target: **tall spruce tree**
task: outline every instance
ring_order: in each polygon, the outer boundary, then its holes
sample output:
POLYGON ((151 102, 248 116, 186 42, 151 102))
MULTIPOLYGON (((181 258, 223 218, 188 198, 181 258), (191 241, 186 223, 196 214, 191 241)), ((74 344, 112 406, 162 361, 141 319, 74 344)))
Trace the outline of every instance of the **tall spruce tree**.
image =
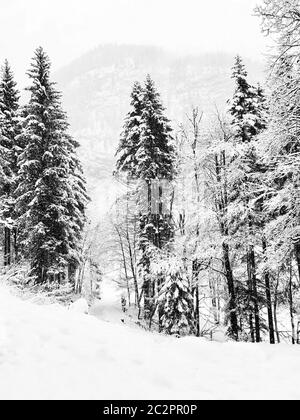
POLYGON ((164 214, 161 202, 157 207, 153 200, 162 200, 163 191, 161 181, 170 182, 174 178, 176 170, 175 165, 176 157, 175 144, 172 137, 172 131, 169 120, 164 115, 164 109, 160 97, 150 76, 148 75, 143 90, 138 83, 134 85, 131 104, 132 108, 126 119, 125 126, 118 151, 119 158, 117 164, 117 169, 126 172, 130 178, 138 181, 140 196, 144 197, 144 204, 139 207, 140 227, 140 242, 141 252, 140 267, 143 280, 145 318, 150 318, 154 308, 155 285, 150 274, 151 247, 161 248, 169 242, 173 234, 173 229, 170 214, 164 214), (153 212, 153 207, 156 207, 158 211, 153 212))
POLYGON ((153 205, 155 200, 160 202, 167 191, 163 191, 161 182, 172 182, 176 173, 176 151, 169 120, 164 115, 164 110, 159 94, 156 90, 154 82, 148 74, 145 83, 143 101, 143 110, 141 122, 141 135, 139 147, 137 151, 137 159, 138 163, 137 174, 138 178, 142 181, 147 194, 148 208, 141 211, 140 218, 141 240, 140 238, 141 250, 141 257, 139 265, 144 281, 144 315, 146 319, 150 319, 154 314, 156 305, 155 300, 155 291, 161 287, 164 279, 154 280, 150 273, 150 264, 151 254, 153 246, 160 249, 169 244, 172 238, 174 230, 172 222, 171 214, 164 214, 161 204, 157 210, 153 213, 153 205))
POLYGON ((254 87, 249 84, 247 80, 248 75, 244 64, 241 57, 237 56, 234 64, 232 76, 235 82, 235 92, 232 100, 230 101, 229 112, 232 118, 231 122, 234 132, 236 140, 240 143, 246 143, 252 140, 254 136, 255 136, 266 127, 265 100, 261 86, 254 87))
POLYGON ((141 120, 143 109, 143 92, 142 87, 139 82, 135 82, 133 88, 131 95, 131 109, 126 118, 123 131, 121 135, 119 146, 117 152, 118 160, 116 166, 118 172, 120 173, 125 172, 129 179, 137 179, 137 159, 136 161, 137 150, 140 144, 141 126, 141 120))
POLYGON ((24 126, 20 139, 25 146, 19 160, 19 180, 17 204, 21 217, 23 230, 22 234, 24 255, 30 262, 32 275, 37 283, 54 282, 62 282, 69 275, 73 276, 80 261, 80 252, 82 233, 85 222, 85 207, 87 198, 82 170, 76 154, 78 144, 68 133, 68 126, 67 118, 61 107, 61 95, 55 88, 55 84, 50 81, 50 61, 44 50, 40 47, 35 52, 28 75, 31 81, 29 102, 24 109, 24 126))
POLYGON ((4 225, 4 265, 7 266, 11 264, 14 250, 16 260, 17 248, 17 229, 14 210, 15 204, 14 194, 16 187, 16 181, 18 169, 17 162, 20 149, 18 142, 18 136, 20 133, 19 108, 19 95, 13 73, 6 59, 1 70, 0 91, 0 147, 2 175, 0 190, 1 204, 1 218, 4 225))
POLYGON ((175 166, 176 156, 175 143, 172 137, 172 129, 170 125, 170 121, 164 115, 165 110, 162 104, 160 96, 150 75, 148 75, 145 82, 143 98, 143 110, 141 122, 141 134, 140 143, 137 151, 138 167, 137 174, 139 178, 145 180, 160 179, 173 180, 176 171, 175 166))
POLYGON ((262 170, 256 148, 257 135, 266 128, 266 112, 265 99, 261 87, 252 87, 247 80, 247 73, 241 58, 237 55, 233 71, 233 76, 236 86, 234 95, 229 110, 234 137, 234 142, 236 150, 236 155, 231 162, 229 179, 230 185, 230 206, 232 216, 231 227, 232 232, 240 246, 246 243, 247 248, 246 257, 248 284, 247 308, 243 304, 243 312, 248 314, 249 324, 252 340, 260 342, 260 334, 259 295, 258 289, 257 268, 255 251, 256 235, 261 225, 261 218, 253 203, 258 190, 259 175, 262 170), (255 329, 253 325, 254 319, 255 329))

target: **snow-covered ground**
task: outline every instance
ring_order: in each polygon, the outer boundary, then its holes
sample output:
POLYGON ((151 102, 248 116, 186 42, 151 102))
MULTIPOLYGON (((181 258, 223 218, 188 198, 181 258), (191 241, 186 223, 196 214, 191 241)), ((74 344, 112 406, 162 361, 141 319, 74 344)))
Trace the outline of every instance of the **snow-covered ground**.
POLYGON ((228 343, 215 343, 195 338, 178 339, 162 336, 131 328, 118 321, 117 309, 98 308, 94 316, 81 314, 56 305, 38 305, 14 296, 6 286, 0 286, 0 399, 232 399, 243 398, 300 399, 300 348, 286 345, 277 346, 228 343), (113 323, 109 319, 109 313, 113 313, 113 323), (105 321, 98 318, 103 312, 105 321))

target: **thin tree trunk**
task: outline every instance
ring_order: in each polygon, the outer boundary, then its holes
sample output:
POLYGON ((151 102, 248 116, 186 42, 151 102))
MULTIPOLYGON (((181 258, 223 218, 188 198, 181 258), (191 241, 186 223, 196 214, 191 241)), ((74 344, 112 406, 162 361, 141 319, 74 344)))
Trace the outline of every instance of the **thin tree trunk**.
POLYGON ((232 337, 236 340, 238 340, 238 323, 237 314, 236 299, 234 283, 233 275, 229 255, 229 248, 228 244, 224 242, 222 246, 223 248, 223 252, 225 271, 229 295, 229 314, 230 318, 231 330, 232 337))
POLYGON ((134 282, 135 296, 135 303, 137 307, 139 304, 139 291, 136 272, 134 265, 134 256, 132 250, 129 234, 128 228, 128 224, 127 226, 126 232, 128 247, 129 251, 130 265, 133 278, 134 282))
POLYGON ((141 302, 143 297, 144 291, 143 287, 142 289, 139 297, 138 307, 139 311, 138 312, 138 320, 141 320, 141 315, 142 309, 141 302))
POLYGON ((5 268, 7 265, 7 239, 6 226, 4 229, 4 234, 3 251, 3 264, 5 268))
POLYGON ((9 228, 5 227, 4 236, 4 266, 6 267, 11 265, 11 231, 9 228))
POLYGON ((251 267, 250 254, 251 253, 247 252, 246 261, 247 259, 247 278, 248 276, 247 282, 249 301, 249 309, 250 307, 249 314, 249 325, 251 340, 254 344, 255 342, 255 332, 253 322, 253 315, 254 311, 253 306, 253 286, 252 282, 251 267))
MULTIPOLYGON (((221 152, 220 158, 216 153, 215 158, 215 167, 217 182, 220 188, 219 194, 216 198, 216 208, 219 215, 220 233, 227 239, 229 235, 227 223, 227 211, 228 203, 227 184, 226 175, 223 175, 223 181, 222 178, 222 173, 221 168, 226 169, 226 157, 225 152, 221 152)), ((224 238, 222 246, 225 276, 226 278, 229 296, 229 313, 231 332, 231 336, 238 342, 238 334, 239 330, 237 313, 236 294, 232 269, 230 260, 229 249, 229 245, 224 238)))
MULTIPOLYGON (((270 282, 270 275, 268 270, 265 270, 264 276, 265 284, 265 289, 267 306, 268 318, 269 334, 270 344, 275 344, 275 338, 274 325, 272 307, 271 289, 270 282)), ((266 241, 267 240, 263 239, 262 244, 262 246, 265 258, 266 260, 266 254, 267 246, 266 241)))
POLYGON ((274 324, 272 308, 271 285, 270 287, 270 277, 269 272, 266 272, 264 277, 265 277, 266 298, 267 303, 268 319, 269 332, 270 344, 275 344, 275 337, 274 324))
POLYGON ((201 336, 201 332, 200 317, 200 299, 199 290, 199 286, 198 284, 195 288, 195 309, 196 327, 196 336, 199 337, 201 336))
POLYGON ((217 302, 216 289, 212 279, 210 277, 209 280, 209 286, 210 290, 212 307, 213 311, 214 320, 217 325, 218 322, 218 311, 217 302))
POLYGON ((299 282, 300 280, 300 243, 296 243, 294 248, 295 250, 295 256, 297 264, 298 272, 299 282))
POLYGON ((278 275, 275 287, 274 296, 274 323, 276 336, 278 344, 280 344, 280 335, 278 327, 277 313, 278 295, 279 279, 279 275, 278 275))
POLYGON ((290 267, 289 286, 289 302, 290 316, 292 332, 292 344, 295 344, 296 342, 295 335, 295 331, 294 312, 293 298, 292 281, 292 275, 293 277, 292 268, 292 257, 290 260, 290 267))
MULTIPOLYGON (((128 215, 129 217, 129 178, 127 178, 127 185, 126 206, 126 236, 128 245, 130 261, 130 265, 133 278, 134 282, 135 296, 135 305, 138 306, 139 304, 139 292, 137 278, 136 271, 134 265, 135 262, 130 239, 129 230, 128 215)), ((134 224, 134 230, 135 228, 135 222, 134 224)), ((135 242, 134 245, 135 247, 135 242)))
POLYGON ((218 320, 218 324, 220 324, 221 316, 221 306, 220 289, 220 279, 218 279, 217 286, 217 312, 218 320))
POLYGON ((19 259, 18 242, 17 237, 18 239, 18 233, 17 228, 14 228, 13 231, 13 235, 14 251, 14 262, 17 263, 19 259))
POLYGON ((122 238, 121 234, 117 226, 115 226, 120 242, 120 246, 122 254, 123 264, 126 280, 126 285, 128 296, 128 301, 129 307, 131 304, 131 297, 130 293, 129 280, 127 268, 125 252, 122 238))
POLYGON ((248 252, 247 256, 248 270, 248 283, 250 287, 249 291, 251 304, 251 310, 253 309, 254 321, 255 325, 255 342, 261 342, 260 331, 260 320, 259 313, 258 296, 257 285, 256 270, 255 255, 254 251, 253 246, 250 246, 248 252))
POLYGON ((249 303, 250 310, 249 317, 249 326, 251 339, 252 343, 255 343, 255 333, 253 321, 253 311, 254 313, 253 306, 253 289, 251 271, 251 262, 249 256, 249 251, 247 254, 247 274, 248 278, 247 283, 248 287, 249 303))
POLYGON ((199 264, 198 260, 194 260, 193 263, 193 282, 192 280, 193 287, 194 305, 195 327, 196 337, 200 337, 201 333, 200 326, 200 307, 199 286, 198 282, 199 268, 199 264))
MULTIPOLYGON (((147 247, 143 245, 142 249, 144 264, 144 282, 143 286, 144 296, 144 318, 151 323, 151 315, 153 311, 153 307, 155 306, 155 285, 153 279, 150 278, 150 259, 148 254, 147 256, 147 247)), ((147 224, 151 221, 156 227, 156 224, 152 214, 152 185, 150 180, 147 180, 148 200, 148 212, 147 216, 142 216, 143 224, 147 224)), ((146 235, 147 241, 157 246, 156 241, 157 239, 155 234, 156 233, 152 232, 146 235)), ((144 226, 141 226, 141 231, 144 231, 144 226)))
POLYGON ((249 324, 251 339, 252 343, 255 343, 255 333, 253 321, 253 315, 251 312, 249 315, 249 324))

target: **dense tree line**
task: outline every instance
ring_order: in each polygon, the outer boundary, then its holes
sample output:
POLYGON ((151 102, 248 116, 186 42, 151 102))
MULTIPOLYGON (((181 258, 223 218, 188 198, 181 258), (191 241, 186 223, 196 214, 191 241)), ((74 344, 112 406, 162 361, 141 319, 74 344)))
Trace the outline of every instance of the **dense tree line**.
POLYGON ((298 49, 300 8, 297 0, 290 2, 265 0, 264 5, 255 11, 263 20, 263 30, 276 36, 277 48, 270 62, 270 73, 264 90, 260 85, 251 85, 241 57, 237 56, 233 67, 234 95, 228 102, 225 116, 218 111, 208 127, 202 124, 202 112, 195 107, 177 134, 172 134, 169 121, 165 117, 153 83, 149 76, 144 87, 136 82, 132 94, 132 110, 127 117, 118 152, 117 172, 126 174, 127 181, 135 181, 131 191, 131 199, 137 212, 130 213, 138 224, 137 266, 141 267, 135 280, 141 304, 144 295, 142 312, 147 325, 170 334, 187 334, 206 335, 225 325, 229 336, 236 340, 259 342, 267 339, 273 344, 287 338, 294 343, 300 338, 298 329, 300 276, 299 189, 299 53, 298 49), (164 196, 171 211, 153 211, 152 194, 156 187, 152 180, 170 180, 169 196, 161 187, 158 202, 164 196), (142 181, 146 181, 146 209, 141 204, 140 194, 145 185, 142 181))

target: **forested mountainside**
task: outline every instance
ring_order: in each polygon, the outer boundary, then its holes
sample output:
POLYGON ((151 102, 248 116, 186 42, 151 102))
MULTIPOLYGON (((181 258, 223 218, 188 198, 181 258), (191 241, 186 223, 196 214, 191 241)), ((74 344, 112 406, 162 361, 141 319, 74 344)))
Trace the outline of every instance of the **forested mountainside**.
MULTIPOLYGON (((232 56, 224 54, 208 54, 196 56, 179 56, 156 47, 136 46, 125 46, 105 45, 97 48, 89 52, 56 73, 55 78, 58 82, 59 89, 64 92, 64 106, 69 115, 72 133, 82 145, 82 158, 88 179, 91 183, 103 178, 112 171, 115 151, 122 128, 124 116, 128 112, 130 94, 133 83, 137 80, 143 80, 148 72, 154 78, 161 94, 164 105, 167 109, 167 115, 172 121, 175 130, 193 106, 198 106, 208 114, 213 112, 216 106, 222 109, 227 100, 232 95, 233 85, 231 78, 232 56)), ((250 81, 256 82, 264 79, 264 68, 262 63, 246 60, 250 81)))

